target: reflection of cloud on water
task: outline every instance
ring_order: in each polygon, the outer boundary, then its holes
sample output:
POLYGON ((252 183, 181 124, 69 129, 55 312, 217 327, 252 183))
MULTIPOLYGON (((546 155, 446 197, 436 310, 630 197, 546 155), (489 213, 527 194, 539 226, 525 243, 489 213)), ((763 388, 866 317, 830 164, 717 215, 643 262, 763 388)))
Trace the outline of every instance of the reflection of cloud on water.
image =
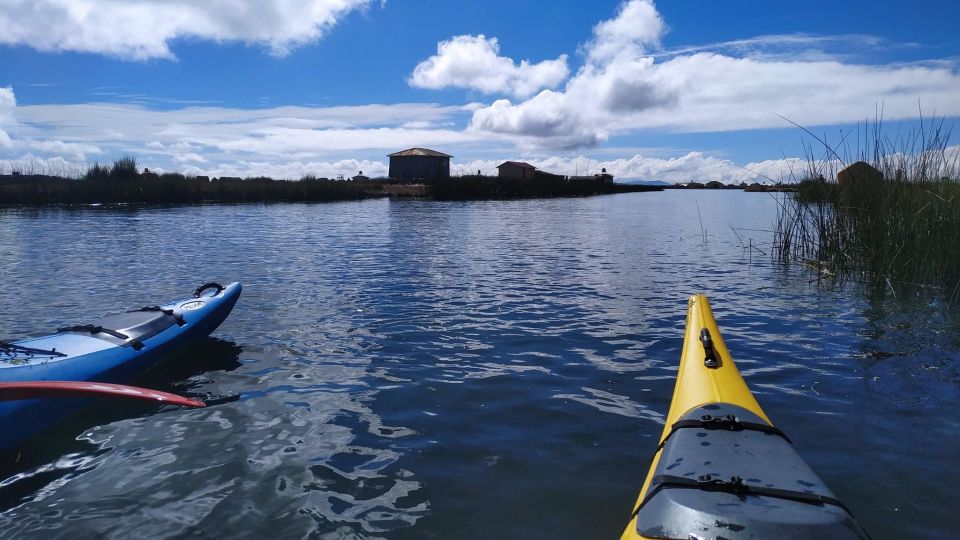
POLYGON ((639 419, 651 420, 663 424, 665 415, 657 411, 645 408, 628 397, 583 386, 582 390, 590 395, 578 394, 557 394, 551 397, 558 399, 569 399, 595 408, 601 411, 639 419))
POLYGON ((595 350, 580 348, 571 348, 571 352, 578 354, 597 368, 617 373, 624 373, 644 370, 654 363, 644 359, 644 348, 638 344, 633 342, 628 342, 629 346, 625 349, 619 349, 611 353, 616 355, 615 358, 595 350))
POLYGON ((512 373, 538 372, 550 375, 551 371, 545 367, 517 364, 507 364, 492 362, 481 362, 475 363, 463 360, 465 355, 461 355, 457 358, 441 358, 437 360, 437 367, 441 377, 427 377, 428 381, 448 383, 461 383, 468 379, 482 379, 504 375, 512 373))
POLYGON ((163 409, 157 414, 125 419, 88 429, 82 438, 103 451, 74 472, 32 495, 31 499, 0 518, 0 537, 31 535, 85 537, 102 536, 112 530, 135 530, 144 537, 188 536, 215 537, 230 531, 268 537, 302 537, 312 534, 367 537, 410 525, 427 513, 428 504, 413 473, 396 465, 400 455, 390 442, 416 433, 407 427, 385 425, 372 406, 383 373, 371 373, 359 345, 340 339, 349 359, 302 350, 291 358, 289 348, 266 347, 254 358, 246 358, 241 369, 205 375, 203 383, 192 385, 190 392, 240 396, 237 400, 195 410, 163 409))

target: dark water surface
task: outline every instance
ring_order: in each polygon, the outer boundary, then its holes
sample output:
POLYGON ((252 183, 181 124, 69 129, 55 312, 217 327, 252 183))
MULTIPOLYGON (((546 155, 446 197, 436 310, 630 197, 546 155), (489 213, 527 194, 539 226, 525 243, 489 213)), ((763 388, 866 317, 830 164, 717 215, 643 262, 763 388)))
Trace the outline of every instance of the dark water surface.
POLYGON ((457 203, 380 200, 342 204, 213 206, 129 210, 93 209, 0 210, 0 333, 7 338, 25 337, 113 312, 181 297, 203 281, 243 281, 245 291, 229 320, 210 338, 139 383, 207 399, 211 407, 194 410, 103 404, 27 446, 18 465, 0 478, 0 538, 260 537, 299 538, 617 538, 625 523, 650 461, 672 393, 689 294, 708 293, 729 347, 768 415, 793 438, 800 452, 877 538, 948 537, 960 529, 954 496, 960 475, 960 334, 934 301, 906 310, 889 298, 872 300, 854 287, 820 292, 802 272, 781 270, 750 243, 768 252, 776 203, 770 195, 735 192, 664 192, 563 200, 457 203))

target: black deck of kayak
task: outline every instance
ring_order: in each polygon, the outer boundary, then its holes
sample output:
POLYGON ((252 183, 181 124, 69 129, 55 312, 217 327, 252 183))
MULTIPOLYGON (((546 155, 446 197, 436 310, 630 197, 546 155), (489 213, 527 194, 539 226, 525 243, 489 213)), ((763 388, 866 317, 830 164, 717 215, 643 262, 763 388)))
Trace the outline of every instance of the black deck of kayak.
POLYGON ((665 443, 647 494, 637 513, 637 532, 644 537, 668 539, 709 538, 743 539, 750 538, 801 539, 867 538, 866 534, 820 479, 799 456, 784 435, 775 431, 760 429, 767 424, 756 415, 741 407, 720 403, 701 406, 684 415, 665 443))

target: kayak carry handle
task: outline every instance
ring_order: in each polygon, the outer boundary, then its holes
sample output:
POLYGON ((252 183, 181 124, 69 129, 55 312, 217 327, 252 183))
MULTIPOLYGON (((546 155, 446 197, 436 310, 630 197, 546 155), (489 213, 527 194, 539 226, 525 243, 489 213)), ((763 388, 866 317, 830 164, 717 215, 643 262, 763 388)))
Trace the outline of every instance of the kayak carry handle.
POLYGON ((226 288, 221 285, 215 282, 208 282, 198 287, 195 291, 193 295, 196 298, 200 298, 202 293, 206 290, 211 288, 215 288, 217 289, 213 296, 216 296, 222 292, 226 288))
POLYGON ((711 335, 707 328, 702 328, 700 334, 700 340, 703 345, 705 354, 704 365, 708 368, 715 368, 719 367, 719 361, 716 356, 711 335))

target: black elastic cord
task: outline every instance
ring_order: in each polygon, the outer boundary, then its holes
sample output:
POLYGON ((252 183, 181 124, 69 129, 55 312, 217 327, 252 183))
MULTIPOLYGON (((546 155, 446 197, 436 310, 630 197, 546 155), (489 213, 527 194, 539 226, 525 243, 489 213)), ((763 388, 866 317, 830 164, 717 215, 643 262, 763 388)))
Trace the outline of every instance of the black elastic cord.
POLYGON ((174 318, 178 326, 182 326, 186 324, 186 322, 184 318, 181 314, 177 313, 172 309, 166 309, 159 306, 145 306, 135 310, 130 311, 133 312, 160 312, 166 315, 170 316, 174 318))
MULTIPOLYGON (((98 325, 87 324, 85 325, 77 325, 58 328, 56 332, 84 332, 92 334, 96 334, 101 333, 109 335, 121 340, 126 341, 130 339, 127 335, 112 329, 102 327, 98 325)), ((139 350, 143 348, 143 343, 138 340, 133 340, 128 342, 135 350, 139 350)))
POLYGON ((843 502, 833 497, 803 492, 744 484, 742 478, 735 476, 729 480, 725 480, 707 475, 694 479, 670 475, 656 475, 651 482, 652 487, 634 512, 635 517, 644 505, 663 489, 695 489, 703 491, 728 493, 743 497, 750 495, 769 497, 815 505, 823 505, 827 504, 841 508, 849 514, 853 515, 843 502))
POLYGON ((49 350, 27 347, 3 341, 0 341, 0 352, 11 356, 16 353, 25 354, 31 356, 45 356, 64 357, 68 355, 58 351, 54 348, 49 350))
POLYGON ((671 425, 671 430, 668 434, 658 446, 657 451, 662 450, 669 438, 679 429, 692 428, 697 428, 711 430, 740 431, 746 430, 753 431, 757 431, 779 436, 788 442, 792 444, 792 442, 786 434, 777 428, 768 424, 755 422, 748 422, 742 421, 735 415, 714 416, 706 414, 697 419, 680 420, 671 425))
POLYGON ((92 334, 102 333, 107 334, 122 340, 126 340, 130 338, 127 335, 112 329, 101 327, 103 326, 88 324, 83 325, 76 325, 58 328, 56 332, 86 332, 92 334))

